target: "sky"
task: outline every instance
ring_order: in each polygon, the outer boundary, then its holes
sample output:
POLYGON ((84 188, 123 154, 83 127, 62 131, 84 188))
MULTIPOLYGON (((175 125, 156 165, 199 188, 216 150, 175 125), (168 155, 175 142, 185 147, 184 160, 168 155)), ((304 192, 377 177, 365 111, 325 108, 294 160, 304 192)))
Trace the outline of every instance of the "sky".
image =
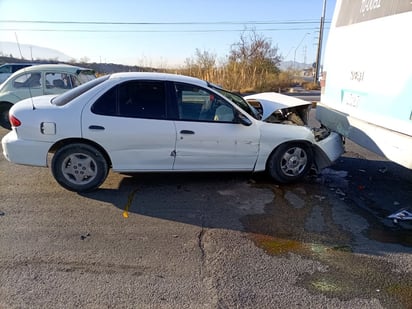
MULTIPOLYGON (((247 36, 253 31, 271 42, 272 46, 277 48, 284 61, 292 61, 310 63, 315 62, 319 35, 319 27, 324 0, 203 0, 73 0, 67 1, 45 0, 0 0, 0 42, 16 42, 55 49, 77 60, 86 59, 90 62, 102 62, 159 67, 169 67, 184 66, 185 59, 195 57, 196 49, 214 54, 218 60, 223 61, 230 51, 232 45, 238 42, 242 34, 247 36)), ((326 39, 336 0, 326 0, 324 42, 326 39)))

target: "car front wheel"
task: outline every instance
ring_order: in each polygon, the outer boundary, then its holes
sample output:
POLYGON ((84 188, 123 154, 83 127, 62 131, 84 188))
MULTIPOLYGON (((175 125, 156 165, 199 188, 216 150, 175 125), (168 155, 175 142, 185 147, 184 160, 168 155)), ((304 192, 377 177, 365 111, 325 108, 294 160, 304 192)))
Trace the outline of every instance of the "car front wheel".
POLYGON ((312 166, 313 160, 313 156, 311 148, 307 145, 303 143, 288 143, 280 146, 273 152, 268 161, 268 166, 267 168, 270 175, 274 180, 280 183, 289 183, 297 181, 304 177, 312 166))
POLYGON ((79 192, 84 192, 91 191, 98 188, 106 179, 108 172, 108 164, 102 153, 94 147, 89 145, 76 143, 67 145, 58 150, 53 157, 51 167, 53 175, 56 180, 60 185, 69 190, 79 192))

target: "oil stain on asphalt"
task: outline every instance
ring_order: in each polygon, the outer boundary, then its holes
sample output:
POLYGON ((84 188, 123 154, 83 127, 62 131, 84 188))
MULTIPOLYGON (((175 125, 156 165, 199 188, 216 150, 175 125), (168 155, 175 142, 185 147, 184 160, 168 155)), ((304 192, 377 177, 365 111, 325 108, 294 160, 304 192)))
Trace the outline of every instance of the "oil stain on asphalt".
MULTIPOLYGON (((331 193, 330 189, 316 183, 308 183, 301 185, 278 186, 266 183, 256 183, 255 186, 270 188, 274 194, 274 201, 266 206, 264 214, 244 216, 241 220, 244 227, 253 241, 270 255, 279 256, 286 256, 290 254, 296 254, 302 257, 318 261, 327 266, 327 272, 318 271, 312 274, 302 274, 298 284, 315 294, 321 293, 327 297, 345 300, 356 298, 372 299, 377 298, 384 307, 411 308, 412 300, 412 277, 408 272, 396 271, 399 267, 382 258, 377 254, 360 254, 355 251, 353 230, 342 228, 343 222, 338 222, 330 204, 331 193)), ((401 244, 408 247, 412 246, 411 233, 393 230, 368 217, 368 229, 358 233, 364 233, 366 238, 372 241, 401 244)), ((340 199, 340 192, 333 192, 334 198, 340 199)), ((359 216, 354 209, 353 217, 359 216)), ((352 224, 349 218, 345 224, 352 224)))

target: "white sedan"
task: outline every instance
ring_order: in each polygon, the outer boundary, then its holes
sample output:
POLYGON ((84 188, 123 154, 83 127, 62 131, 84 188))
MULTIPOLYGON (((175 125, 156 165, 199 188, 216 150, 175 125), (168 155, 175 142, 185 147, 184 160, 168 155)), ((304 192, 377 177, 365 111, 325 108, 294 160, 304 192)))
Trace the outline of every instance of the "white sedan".
POLYGON ((320 169, 329 165, 343 153, 342 138, 337 134, 324 129, 313 130, 307 126, 307 116, 310 105, 304 101, 273 93, 265 93, 243 98, 205 81, 180 75, 156 73, 117 73, 96 79, 58 96, 40 96, 20 101, 11 108, 9 115, 12 130, 2 139, 3 155, 13 163, 45 167, 50 164, 53 176, 60 185, 69 190, 80 192, 94 190, 104 182, 110 169, 119 172, 247 171, 254 172, 266 170, 276 182, 287 183, 299 180, 313 167, 320 169), (50 163, 49 154, 53 155, 50 163))

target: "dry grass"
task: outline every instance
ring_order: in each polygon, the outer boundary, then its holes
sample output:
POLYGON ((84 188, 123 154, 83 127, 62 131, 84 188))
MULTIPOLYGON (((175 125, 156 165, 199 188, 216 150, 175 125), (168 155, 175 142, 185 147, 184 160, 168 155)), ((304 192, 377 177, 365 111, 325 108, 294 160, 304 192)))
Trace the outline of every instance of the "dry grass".
POLYGON ((215 67, 208 69, 204 69, 197 67, 188 67, 180 69, 168 70, 170 72, 177 74, 181 74, 196 77, 213 83, 221 86, 226 89, 236 92, 243 93, 247 93, 271 91, 279 92, 291 86, 293 82, 293 76, 291 72, 270 73, 266 71, 259 72, 258 68, 249 69, 239 66, 231 65, 233 66, 215 67))

